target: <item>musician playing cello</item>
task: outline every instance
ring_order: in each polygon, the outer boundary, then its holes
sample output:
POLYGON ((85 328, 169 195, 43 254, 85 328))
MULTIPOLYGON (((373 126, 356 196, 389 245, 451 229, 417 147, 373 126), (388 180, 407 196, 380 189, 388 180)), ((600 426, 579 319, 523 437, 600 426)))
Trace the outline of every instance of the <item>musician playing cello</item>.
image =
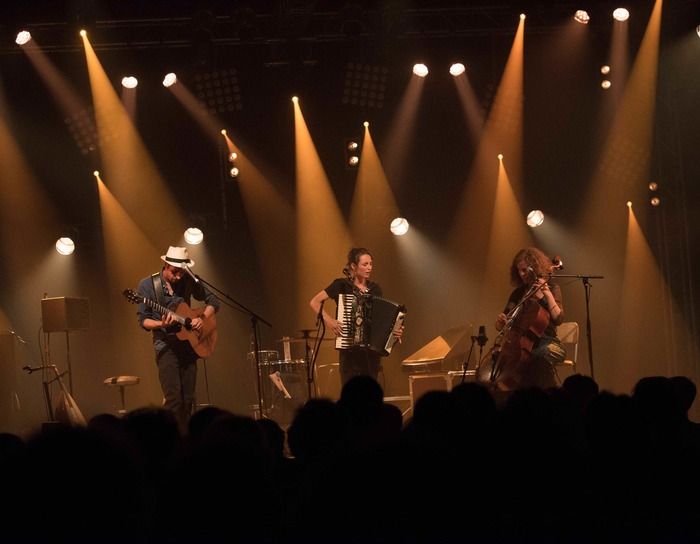
MULTIPOLYGON (((335 279, 329 286, 322 290, 311 299, 310 305, 315 315, 319 315, 319 310, 327 328, 337 336, 342 336, 342 324, 328 314, 322 305, 329 298, 333 299, 337 305, 340 294, 367 294, 378 297, 382 297, 382 289, 378 284, 370 280, 373 267, 373 259, 368 249, 359 247, 350 249, 347 259, 347 263, 343 271, 345 277, 335 279)), ((352 349, 340 350, 339 361, 340 365, 341 385, 345 385, 353 376, 362 375, 367 375, 377 380, 380 367, 380 355, 370 349, 357 347, 352 349)), ((403 333, 403 327, 395 333, 400 339, 403 333)))
POLYGON ((501 356, 503 360, 495 365, 498 372, 494 379, 507 381, 505 389, 510 389, 535 386, 544 388, 556 386, 556 377, 553 365, 565 359, 565 349, 556 336, 556 325, 563 323, 564 317, 561 289, 551 278, 555 265, 541 250, 531 247, 519 250, 513 258, 510 270, 511 282, 515 287, 510 296, 503 312, 498 315, 495 325, 497 331, 502 331, 507 326, 508 332, 503 339, 504 343, 517 343, 517 346, 503 346, 505 353, 501 356))
MULTIPOLYGON (((181 430, 185 431, 193 406, 196 384, 196 361, 198 357, 187 341, 181 340, 175 335, 181 327, 172 314, 161 315, 151 307, 141 303, 138 309, 138 320, 141 327, 148 331, 152 331, 153 342, 161 387, 165 400, 164 408, 173 411, 181 430)), ((170 309, 181 302, 191 304, 191 297, 206 304, 201 317, 192 318, 190 325, 192 330, 196 332, 202 330, 204 319, 209 319, 219 310, 220 302, 201 282, 197 282, 187 274, 187 267, 193 267, 195 263, 189 257, 187 248, 170 246, 166 254, 162 256, 163 266, 160 272, 142 279, 137 289, 139 295, 156 302, 170 309)))

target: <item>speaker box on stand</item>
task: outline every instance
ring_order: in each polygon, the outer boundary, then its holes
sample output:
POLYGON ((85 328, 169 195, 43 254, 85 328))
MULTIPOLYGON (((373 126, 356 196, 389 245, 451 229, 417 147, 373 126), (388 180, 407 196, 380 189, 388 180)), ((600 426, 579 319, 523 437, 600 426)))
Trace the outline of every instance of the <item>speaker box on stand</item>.
POLYGON ((66 332, 89 329, 90 325, 90 319, 89 302, 87 298, 67 297, 52 297, 42 299, 42 325, 44 333, 61 332, 66 332))

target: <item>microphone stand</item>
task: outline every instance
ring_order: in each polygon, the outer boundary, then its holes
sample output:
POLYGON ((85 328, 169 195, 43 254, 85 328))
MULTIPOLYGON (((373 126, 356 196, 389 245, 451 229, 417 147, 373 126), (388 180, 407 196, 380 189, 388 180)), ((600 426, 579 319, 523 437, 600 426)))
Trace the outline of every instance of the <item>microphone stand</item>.
MULTIPOLYGON (((469 352, 466 359, 462 365, 462 373, 461 377, 460 384, 465 382, 465 379, 468 367, 472 354, 474 346, 478 339, 478 336, 471 336, 471 343, 469 352)), ((479 362, 478 360, 476 364, 476 368, 478 371, 479 362)))
MULTIPOLYGON (((471 356, 471 351, 473 348, 474 342, 477 342, 479 346, 479 355, 475 367, 475 380, 478 380, 478 375, 483 355, 483 349, 488 341, 488 339, 485 334, 484 335, 481 330, 478 336, 471 336, 472 345, 469 356, 471 356)), ((464 382, 467 368, 466 364, 462 378, 462 383, 464 382)), ((468 363, 469 357, 467 361, 467 365, 468 363)))
POLYGON ((258 408, 260 420, 265 417, 265 410, 263 394, 262 379, 260 369, 259 350, 259 341, 258 322, 262 322, 271 328, 272 326, 268 321, 245 306, 229 295, 225 293, 215 286, 190 271, 189 267, 185 267, 195 281, 200 282, 213 290, 226 300, 222 300, 223 303, 239 312, 247 314, 250 318, 254 347, 254 356, 257 380, 258 408))
POLYGON ((308 350, 308 340, 306 344, 307 349, 306 358, 308 366, 307 369, 307 398, 309 401, 312 397, 312 391, 315 398, 315 392, 314 381, 316 360, 323 340, 325 336, 326 329, 325 322, 323 318, 323 309, 325 300, 321 302, 317 318, 317 327, 316 336, 311 357, 309 357, 308 350))
POLYGON ((587 343, 591 378, 595 380, 594 375, 593 355, 591 330, 590 307, 590 294, 591 284, 589 280, 594 279, 604 279, 604 276, 600 275, 580 275, 559 274, 551 276, 555 278, 572 278, 581 279, 584 290, 586 314, 586 325, 587 343))

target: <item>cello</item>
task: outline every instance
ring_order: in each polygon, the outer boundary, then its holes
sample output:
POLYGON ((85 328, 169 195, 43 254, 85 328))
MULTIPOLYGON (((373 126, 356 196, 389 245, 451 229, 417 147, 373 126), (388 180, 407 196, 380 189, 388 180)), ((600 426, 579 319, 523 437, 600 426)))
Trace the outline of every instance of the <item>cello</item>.
POLYGON ((544 286, 535 282, 528 289, 518 302, 509 312, 506 317, 506 323, 494 341, 494 345, 487 357, 491 356, 489 381, 492 387, 499 391, 511 391, 532 385, 532 375, 535 370, 530 363, 533 349, 549 325, 551 318, 549 311, 542 306, 534 295, 544 286))

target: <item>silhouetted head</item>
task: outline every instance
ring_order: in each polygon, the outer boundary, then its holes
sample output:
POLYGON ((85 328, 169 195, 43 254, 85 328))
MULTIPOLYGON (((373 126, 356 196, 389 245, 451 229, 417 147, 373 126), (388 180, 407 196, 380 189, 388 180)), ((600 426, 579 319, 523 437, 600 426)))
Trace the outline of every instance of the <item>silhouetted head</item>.
POLYGON ((580 374, 574 374, 566 377, 562 384, 562 388, 567 394, 569 398, 580 410, 584 409, 595 397, 599 392, 599 386, 591 377, 580 374))
POLYGON ((675 376, 670 378, 672 385, 681 405, 681 408, 686 415, 692 406, 696 396, 697 391, 696 386, 690 379, 685 376, 675 376))
POLYGON ((662 376, 642 377, 635 386, 632 397, 640 414, 645 420, 668 423, 681 420, 686 416, 682 409, 674 387, 670 379, 662 376))

